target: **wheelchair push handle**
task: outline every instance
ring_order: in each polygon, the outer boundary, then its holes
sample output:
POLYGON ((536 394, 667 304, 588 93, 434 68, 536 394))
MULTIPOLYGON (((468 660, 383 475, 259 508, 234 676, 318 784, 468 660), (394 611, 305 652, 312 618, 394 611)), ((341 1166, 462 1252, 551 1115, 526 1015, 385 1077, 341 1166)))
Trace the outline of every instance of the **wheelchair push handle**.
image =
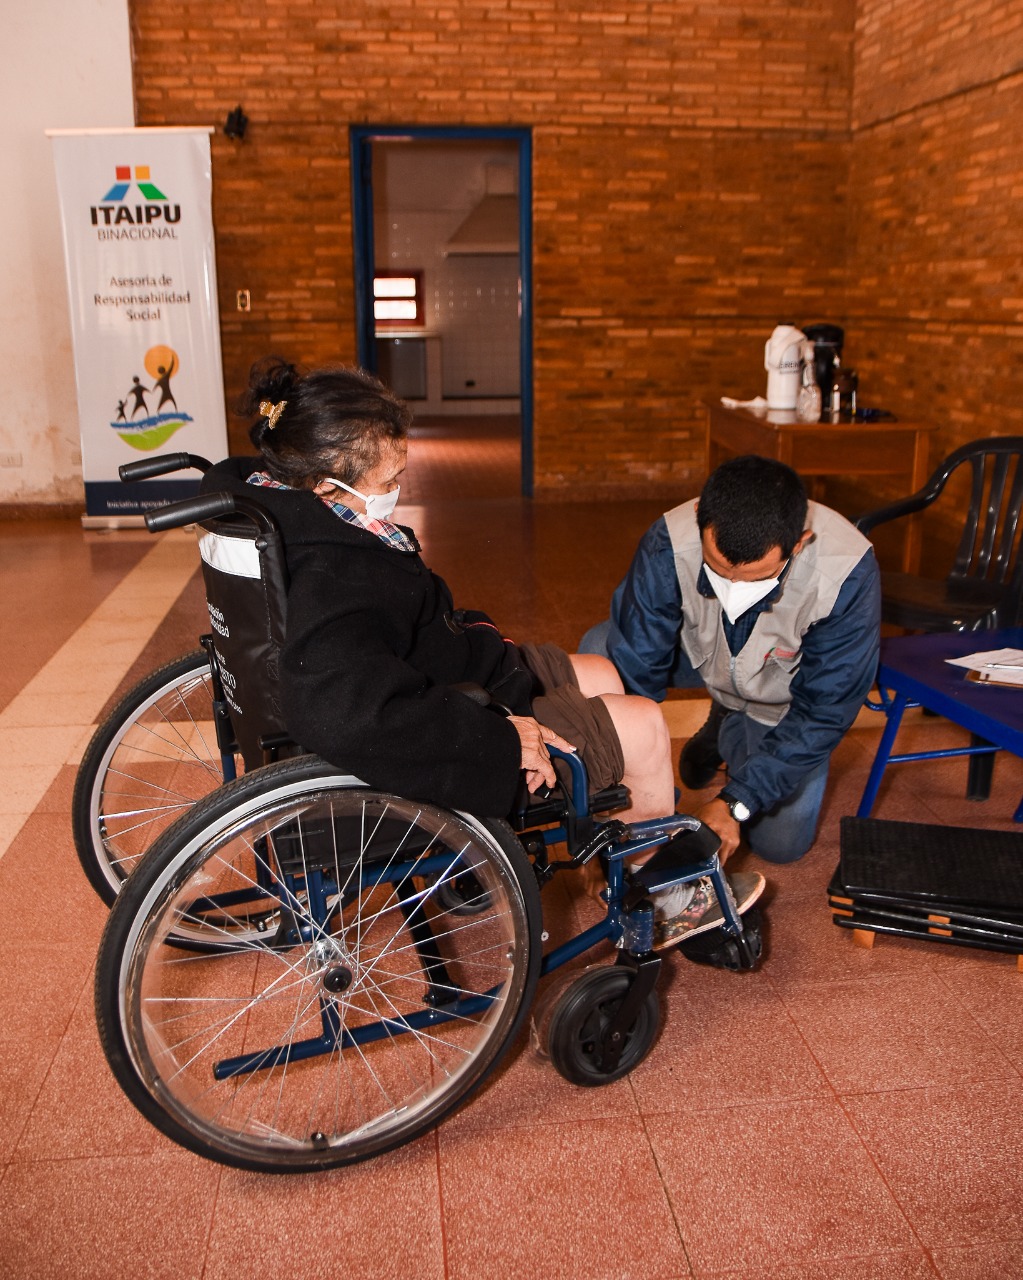
POLYGON ((144 518, 147 529, 151 532, 155 533, 233 514, 237 511, 236 501, 233 495, 220 492, 205 495, 173 503, 146 514, 144 518))
POLYGON ((119 478, 124 482, 132 482, 148 479, 182 470, 195 469, 205 474, 213 464, 204 457, 183 452, 143 459, 121 465, 118 469, 119 478))

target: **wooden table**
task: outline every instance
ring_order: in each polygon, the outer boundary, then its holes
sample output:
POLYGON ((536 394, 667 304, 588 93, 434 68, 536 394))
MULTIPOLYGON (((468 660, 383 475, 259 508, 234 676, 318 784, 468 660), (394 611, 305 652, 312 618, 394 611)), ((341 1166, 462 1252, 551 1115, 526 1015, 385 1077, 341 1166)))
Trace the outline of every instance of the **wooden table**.
MULTIPOLYGON (((859 478, 873 476, 897 476, 904 481, 897 496, 907 496, 921 488, 929 475, 929 434, 934 428, 924 424, 901 421, 874 423, 853 422, 847 418, 836 422, 800 423, 792 410, 729 408, 717 404, 709 405, 707 451, 709 472, 729 456, 759 454, 785 463, 807 478, 859 478)), ((918 571, 921 546, 919 517, 909 518, 903 556, 903 571, 910 573, 918 571)))

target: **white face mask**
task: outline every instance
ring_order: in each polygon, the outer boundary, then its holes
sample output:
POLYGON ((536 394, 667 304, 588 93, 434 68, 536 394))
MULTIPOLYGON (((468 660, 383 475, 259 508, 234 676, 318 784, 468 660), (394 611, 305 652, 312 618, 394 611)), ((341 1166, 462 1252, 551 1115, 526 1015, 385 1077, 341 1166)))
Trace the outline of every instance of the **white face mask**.
POLYGON ((769 579, 746 582, 733 582, 717 574, 704 563, 704 571, 713 590, 729 620, 733 624, 749 609, 763 599, 777 587, 780 580, 780 575, 769 579))
POLYGON ((395 509, 400 495, 400 485, 384 494, 365 495, 341 481, 331 477, 324 477, 332 484, 361 499, 365 505, 366 515, 371 519, 388 521, 395 509))

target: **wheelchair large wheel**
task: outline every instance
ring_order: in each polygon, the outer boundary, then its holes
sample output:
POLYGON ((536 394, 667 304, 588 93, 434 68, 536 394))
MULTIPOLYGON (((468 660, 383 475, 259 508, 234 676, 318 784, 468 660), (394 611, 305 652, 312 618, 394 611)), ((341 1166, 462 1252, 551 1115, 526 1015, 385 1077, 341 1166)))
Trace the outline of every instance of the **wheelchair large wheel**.
POLYGON ((95 1002, 101 1038, 110 1065, 132 1103, 170 1138, 201 1155, 241 1168, 274 1172, 313 1170, 355 1162, 409 1142, 436 1124, 484 1080, 518 1031, 534 993, 541 961, 539 893, 530 863, 509 827, 373 791, 310 756, 256 770, 207 798, 160 837, 115 901, 100 948, 95 1002), (471 872, 487 899, 473 915, 457 914, 438 901, 438 887, 471 872), (194 926, 204 944, 219 930, 220 951, 187 955, 178 942, 194 926))
MULTIPOLYGON (((213 718, 214 694, 207 655, 201 650, 183 656, 156 670, 127 693, 95 733, 84 754, 77 776, 72 805, 72 827, 78 858, 92 886, 107 905, 112 904, 122 884, 157 836, 200 799, 224 784, 224 767, 218 747, 213 718)), ((234 768, 241 770, 240 758, 234 768)))

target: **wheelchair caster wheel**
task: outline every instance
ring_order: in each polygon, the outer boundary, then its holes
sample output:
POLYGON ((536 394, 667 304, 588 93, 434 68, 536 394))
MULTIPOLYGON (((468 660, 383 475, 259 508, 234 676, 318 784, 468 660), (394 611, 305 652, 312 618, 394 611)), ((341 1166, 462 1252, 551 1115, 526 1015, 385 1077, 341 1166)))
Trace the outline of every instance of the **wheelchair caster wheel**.
POLYGON ((737 971, 755 968, 761 958, 763 950, 763 917, 759 906, 753 906, 742 917, 745 937, 748 944, 748 958, 744 957, 737 941, 720 928, 712 930, 681 943, 675 948, 691 962, 737 971))
POLYGON ((560 995, 552 1011, 546 1031, 547 1051, 556 1069, 569 1082, 582 1086, 603 1085, 623 1077, 644 1059, 652 1047, 659 1029, 660 1013, 656 993, 652 990, 640 1006, 632 1023, 623 1029, 624 1043, 616 1064, 610 1068, 605 1061, 610 1026, 635 978, 635 974, 622 966, 589 969, 560 995))

